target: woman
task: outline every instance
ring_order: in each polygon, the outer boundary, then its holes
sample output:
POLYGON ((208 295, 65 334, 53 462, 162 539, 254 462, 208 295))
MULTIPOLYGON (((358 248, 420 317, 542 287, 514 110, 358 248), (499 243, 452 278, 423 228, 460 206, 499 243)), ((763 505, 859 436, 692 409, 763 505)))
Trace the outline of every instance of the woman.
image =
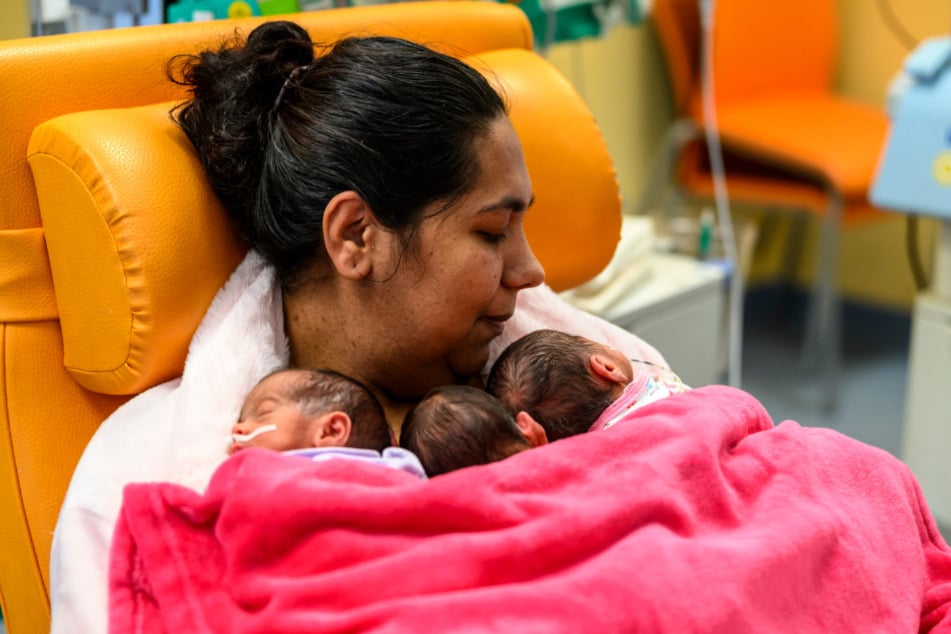
POLYGON ((316 56, 308 33, 292 23, 278 22, 258 26, 245 41, 177 60, 178 81, 189 87, 193 98, 173 113, 195 147, 215 191, 251 251, 213 303, 192 342, 183 376, 138 396, 105 421, 87 447, 73 477, 57 523, 50 565, 53 632, 106 631, 108 551, 125 484, 134 481, 173 481, 202 491, 215 468, 227 457, 227 436, 243 397, 259 378, 283 365, 330 368, 367 384, 382 402, 395 438, 405 411, 432 387, 447 384, 478 384, 491 356, 521 334, 543 327, 567 330, 609 343, 633 357, 663 364, 660 354, 631 334, 567 306, 542 284, 544 273, 527 244, 522 222, 532 202, 532 188, 518 138, 507 118, 503 101, 479 73, 458 60, 397 38, 348 38, 316 56))
POLYGON ((461 62, 404 40, 381 38, 346 39, 316 59, 309 35, 295 24, 267 23, 250 34, 246 46, 185 60, 184 82, 196 97, 178 112, 178 120, 198 150, 212 184, 247 242, 275 265, 281 284, 292 365, 333 368, 370 386, 382 401, 395 427, 409 405, 437 385, 471 382, 488 362, 489 343, 502 332, 515 311, 517 293, 542 284, 544 273, 524 237, 523 218, 532 201, 532 189, 519 140, 507 117, 503 101, 480 74, 461 62))

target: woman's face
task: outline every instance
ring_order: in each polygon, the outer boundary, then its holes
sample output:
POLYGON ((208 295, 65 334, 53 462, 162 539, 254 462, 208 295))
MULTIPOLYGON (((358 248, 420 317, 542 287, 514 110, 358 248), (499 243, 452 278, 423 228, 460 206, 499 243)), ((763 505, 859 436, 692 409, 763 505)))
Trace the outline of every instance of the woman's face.
POLYGON ((433 386, 459 382, 478 374, 487 361, 489 342, 501 334, 516 305, 516 295, 520 290, 539 285, 544 279, 544 271, 528 246, 523 225, 524 216, 532 201, 532 189, 519 140, 507 117, 496 120, 488 134, 476 144, 481 174, 473 190, 447 210, 437 214, 436 204, 414 234, 409 250, 401 255, 395 244, 391 255, 396 272, 389 279, 383 266, 374 277, 381 280, 380 308, 388 317, 381 316, 384 343, 392 361, 386 389, 399 398, 418 398, 433 386))

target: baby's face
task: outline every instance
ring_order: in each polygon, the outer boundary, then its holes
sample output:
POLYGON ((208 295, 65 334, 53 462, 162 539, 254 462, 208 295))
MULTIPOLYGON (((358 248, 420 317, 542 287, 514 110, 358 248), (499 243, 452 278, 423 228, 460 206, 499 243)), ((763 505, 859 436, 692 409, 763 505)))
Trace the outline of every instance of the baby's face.
POLYGON ((279 372, 267 377, 256 386, 247 396, 242 407, 238 421, 232 428, 232 437, 231 454, 251 446, 282 451, 307 447, 307 442, 305 421, 299 404, 289 397, 294 371, 290 370, 279 372))

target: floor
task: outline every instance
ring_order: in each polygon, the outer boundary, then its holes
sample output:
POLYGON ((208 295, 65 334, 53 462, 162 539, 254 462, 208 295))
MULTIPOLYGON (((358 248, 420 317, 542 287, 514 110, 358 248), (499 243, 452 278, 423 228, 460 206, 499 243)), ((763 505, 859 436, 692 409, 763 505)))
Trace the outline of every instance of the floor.
MULTIPOLYGON (((817 381, 801 368, 800 347, 805 302, 802 297, 792 296, 777 289, 754 289, 748 293, 745 305, 742 388, 759 398, 777 423, 785 419, 792 419, 804 425, 831 427, 845 434, 901 457, 911 319, 907 314, 847 303, 843 308, 843 353, 839 405, 834 411, 828 411, 819 405, 817 381)), ((941 530, 946 539, 951 538, 951 527, 942 525, 941 530)))
POLYGON ((839 406, 832 412, 820 406, 818 378, 803 369, 800 359, 800 348, 805 301, 803 297, 772 288, 750 290, 745 306, 742 387, 761 399, 777 422, 789 418, 805 425, 827 426, 900 456, 911 323, 907 314, 847 303, 843 310, 843 351, 839 406))

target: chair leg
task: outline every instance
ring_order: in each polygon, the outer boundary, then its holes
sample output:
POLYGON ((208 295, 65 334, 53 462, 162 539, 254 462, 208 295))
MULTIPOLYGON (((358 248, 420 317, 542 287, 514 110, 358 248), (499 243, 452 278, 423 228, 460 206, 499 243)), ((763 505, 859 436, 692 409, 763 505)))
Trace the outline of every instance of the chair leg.
POLYGON ((786 244, 781 263, 781 278, 786 284, 793 286, 795 282, 795 273, 799 268, 801 260, 800 256, 805 242, 808 216, 804 214, 790 214, 786 213, 785 217, 789 223, 786 244))
POLYGON ((645 214, 654 211, 654 206, 663 201, 667 190, 673 177, 676 161, 684 145, 693 139, 698 137, 700 132, 695 123, 688 119, 679 119, 670 125, 665 134, 656 157, 653 162, 650 174, 634 209, 634 214, 645 214))
POLYGON ((808 310, 803 353, 804 368, 815 367, 818 371, 821 382, 820 391, 820 405, 827 410, 834 410, 838 405, 841 358, 841 308, 837 285, 839 246, 843 202, 839 191, 829 191, 828 205, 821 227, 816 277, 808 310))
POLYGON ((770 314, 770 318, 786 325, 795 305, 795 275, 799 267, 805 239, 806 228, 809 216, 805 213, 790 213, 790 207, 764 206, 764 214, 759 228, 760 236, 771 236, 773 240, 781 238, 780 260, 778 264, 778 278, 780 286, 780 292, 770 314))

